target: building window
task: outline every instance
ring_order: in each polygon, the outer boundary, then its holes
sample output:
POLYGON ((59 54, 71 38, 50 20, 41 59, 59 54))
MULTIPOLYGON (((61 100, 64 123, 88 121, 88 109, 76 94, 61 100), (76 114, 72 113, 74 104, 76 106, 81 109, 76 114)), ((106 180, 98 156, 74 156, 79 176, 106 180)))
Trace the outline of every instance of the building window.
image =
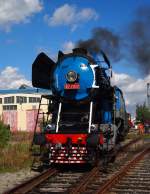
POLYGON ((17 105, 3 105, 3 110, 17 110, 17 105))
POLYGON ((40 98, 38 97, 29 97, 29 103, 39 103, 40 102, 40 98))
POLYGON ((4 100, 4 104, 10 104, 14 103, 14 96, 10 96, 12 97, 5 97, 4 100))
POLYGON ((21 103, 19 104, 26 103, 27 103, 27 97, 21 96, 16 96, 16 103, 21 103))
POLYGON ((0 104, 2 104, 2 98, 0 98, 0 104))

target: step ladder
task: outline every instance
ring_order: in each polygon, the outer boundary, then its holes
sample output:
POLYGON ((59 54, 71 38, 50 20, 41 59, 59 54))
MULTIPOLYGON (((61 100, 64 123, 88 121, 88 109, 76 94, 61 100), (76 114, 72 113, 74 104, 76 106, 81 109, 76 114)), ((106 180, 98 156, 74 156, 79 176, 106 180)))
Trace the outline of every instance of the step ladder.
POLYGON ((42 158, 41 159, 42 154, 41 145, 35 145, 34 139, 36 135, 36 134, 41 133, 43 132, 42 128, 43 128, 46 122, 48 121, 50 113, 49 115, 48 110, 49 103, 51 99, 51 96, 49 95, 42 95, 39 103, 38 111, 36 120, 34 130, 33 137, 30 149, 31 153, 32 153, 33 159, 31 166, 31 169, 35 171, 40 171, 42 167, 43 163, 42 158), (43 112, 42 106, 47 106, 47 112, 43 112), (44 99, 47 99, 47 103, 42 103, 43 98, 44 99), (41 128, 41 132, 37 131, 39 127, 40 123, 42 126, 40 126, 41 128))

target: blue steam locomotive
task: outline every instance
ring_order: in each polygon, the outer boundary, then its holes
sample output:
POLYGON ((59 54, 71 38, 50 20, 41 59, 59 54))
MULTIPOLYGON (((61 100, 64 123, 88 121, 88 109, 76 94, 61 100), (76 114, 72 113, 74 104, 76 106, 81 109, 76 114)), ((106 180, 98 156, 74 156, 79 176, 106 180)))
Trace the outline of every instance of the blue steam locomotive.
POLYGON ((44 123, 41 133, 35 133, 33 144, 37 144, 42 147, 45 147, 47 151, 41 154, 43 157, 43 161, 49 164, 63 163, 67 164, 86 163, 94 164, 105 155, 109 156, 115 153, 115 149, 118 143, 123 140, 128 131, 128 120, 122 91, 117 86, 112 86, 110 81, 111 75, 111 66, 107 57, 103 51, 101 51, 102 60, 100 60, 95 57, 85 49, 81 48, 76 48, 71 52, 73 53, 65 54, 59 50, 58 58, 56 63, 46 55, 43 53, 39 54, 32 65, 32 83, 34 87, 47 89, 51 89, 52 94, 45 97, 49 100, 48 107, 48 111, 46 114, 52 118, 44 123))

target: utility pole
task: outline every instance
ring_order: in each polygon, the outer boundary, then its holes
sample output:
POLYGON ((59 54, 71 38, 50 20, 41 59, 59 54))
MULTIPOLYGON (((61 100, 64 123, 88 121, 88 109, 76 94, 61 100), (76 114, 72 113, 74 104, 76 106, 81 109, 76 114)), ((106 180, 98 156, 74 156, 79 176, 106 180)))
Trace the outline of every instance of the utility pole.
POLYGON ((147 105, 150 110, 150 83, 147 83, 147 105))

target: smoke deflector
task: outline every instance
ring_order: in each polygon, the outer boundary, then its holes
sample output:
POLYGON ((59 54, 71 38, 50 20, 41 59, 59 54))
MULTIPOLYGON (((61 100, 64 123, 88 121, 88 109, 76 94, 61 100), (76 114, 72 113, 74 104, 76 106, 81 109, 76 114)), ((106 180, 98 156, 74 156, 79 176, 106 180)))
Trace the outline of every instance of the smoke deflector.
POLYGON ((32 85, 35 87, 39 88, 50 89, 52 85, 52 74, 54 67, 56 64, 53 60, 49 58, 46 54, 42 52, 42 53, 39 54, 32 65, 32 85))

